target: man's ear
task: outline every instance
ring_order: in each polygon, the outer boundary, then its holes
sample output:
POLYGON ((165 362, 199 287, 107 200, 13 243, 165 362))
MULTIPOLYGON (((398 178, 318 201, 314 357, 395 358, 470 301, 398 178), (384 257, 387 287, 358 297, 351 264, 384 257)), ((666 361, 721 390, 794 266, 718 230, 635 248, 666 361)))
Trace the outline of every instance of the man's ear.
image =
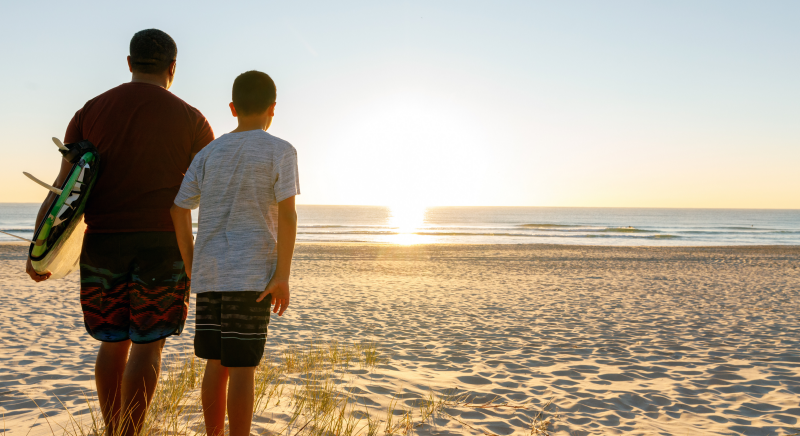
POLYGON ((233 102, 229 103, 229 106, 233 117, 238 117, 238 115, 235 107, 233 102))
POLYGON ((170 76, 173 77, 174 77, 176 70, 176 62, 175 60, 171 62, 169 67, 168 70, 170 76))
POLYGON ((273 104, 269 106, 268 111, 270 117, 274 117, 275 108, 277 103, 278 102, 274 102, 273 104))
POLYGON ((129 69, 129 70, 132 74, 132 69, 131 56, 127 56, 127 62, 129 69))

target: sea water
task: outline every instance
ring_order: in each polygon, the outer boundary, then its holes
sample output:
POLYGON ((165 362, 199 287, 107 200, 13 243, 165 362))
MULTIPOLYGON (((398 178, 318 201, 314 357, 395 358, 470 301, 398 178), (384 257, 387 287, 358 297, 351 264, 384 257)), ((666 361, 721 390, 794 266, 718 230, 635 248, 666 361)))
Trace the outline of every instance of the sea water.
MULTIPOLYGON (((499 244, 545 243, 550 244, 644 246, 794 245, 800 245, 800 210, 603 208, 499 207, 430 207, 330 206, 298 205, 298 240, 309 242, 369 242, 399 244, 432 243, 499 244)), ((0 204, 0 229, 30 239, 33 234, 37 204, 0 204)), ((0 234, 0 241, 13 241, 11 237, 0 234)))

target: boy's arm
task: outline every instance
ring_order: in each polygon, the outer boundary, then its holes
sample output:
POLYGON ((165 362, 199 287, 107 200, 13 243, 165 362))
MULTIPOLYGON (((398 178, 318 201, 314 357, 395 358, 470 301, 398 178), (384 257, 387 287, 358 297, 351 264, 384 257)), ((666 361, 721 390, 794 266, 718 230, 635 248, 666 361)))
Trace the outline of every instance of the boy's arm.
POLYGON ((182 208, 174 204, 170 207, 170 212, 174 226, 178 245, 184 263, 187 276, 191 280, 193 256, 194 242, 192 235, 192 229, 191 210, 182 208))
POLYGON ((281 316, 288 307, 290 298, 289 280, 291 265, 297 230, 297 218, 295 206, 295 195, 278 203, 279 208, 278 212, 277 265, 275 273, 266 288, 256 301, 261 302, 268 294, 272 295, 273 312, 281 316))

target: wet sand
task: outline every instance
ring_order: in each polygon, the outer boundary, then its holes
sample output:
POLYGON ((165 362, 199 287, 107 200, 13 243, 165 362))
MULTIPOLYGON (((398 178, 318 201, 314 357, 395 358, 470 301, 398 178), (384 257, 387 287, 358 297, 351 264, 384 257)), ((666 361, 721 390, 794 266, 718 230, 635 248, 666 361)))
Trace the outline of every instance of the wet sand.
MULTIPOLYGON (((292 305, 283 318, 272 317, 268 346, 273 354, 290 344, 329 339, 344 341, 375 339, 389 361, 355 381, 354 397, 383 408, 394 393, 409 404, 431 390, 459 389, 480 399, 541 404, 551 399, 558 412, 552 430, 553 434, 743 434, 752 435, 791 434, 800 416, 800 329, 798 302, 800 291, 800 247, 645 248, 532 245, 467 245, 399 246, 360 244, 298 244, 294 267, 292 305)), ((56 420, 65 415, 61 401, 76 414, 86 409, 84 394, 91 395, 93 366, 97 345, 84 331, 78 298, 78 274, 51 283, 35 284, 24 273, 25 246, 0 244, 0 405, 7 435, 51 434, 33 400, 56 420)), ((415 429, 418 434, 530 434, 529 421, 537 411, 468 410, 454 412, 474 430, 453 421, 415 429)), ((193 315, 183 334, 168 340, 167 352, 192 348, 193 315)))

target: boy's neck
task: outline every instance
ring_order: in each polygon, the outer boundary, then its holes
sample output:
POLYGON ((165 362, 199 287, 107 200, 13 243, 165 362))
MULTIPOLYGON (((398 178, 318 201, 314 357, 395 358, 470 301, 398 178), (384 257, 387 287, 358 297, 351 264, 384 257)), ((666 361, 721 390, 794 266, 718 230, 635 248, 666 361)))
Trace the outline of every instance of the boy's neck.
POLYGON ((238 127, 230 133, 235 133, 248 131, 257 130, 267 131, 270 126, 272 121, 272 117, 256 116, 248 117, 238 116, 238 127))

